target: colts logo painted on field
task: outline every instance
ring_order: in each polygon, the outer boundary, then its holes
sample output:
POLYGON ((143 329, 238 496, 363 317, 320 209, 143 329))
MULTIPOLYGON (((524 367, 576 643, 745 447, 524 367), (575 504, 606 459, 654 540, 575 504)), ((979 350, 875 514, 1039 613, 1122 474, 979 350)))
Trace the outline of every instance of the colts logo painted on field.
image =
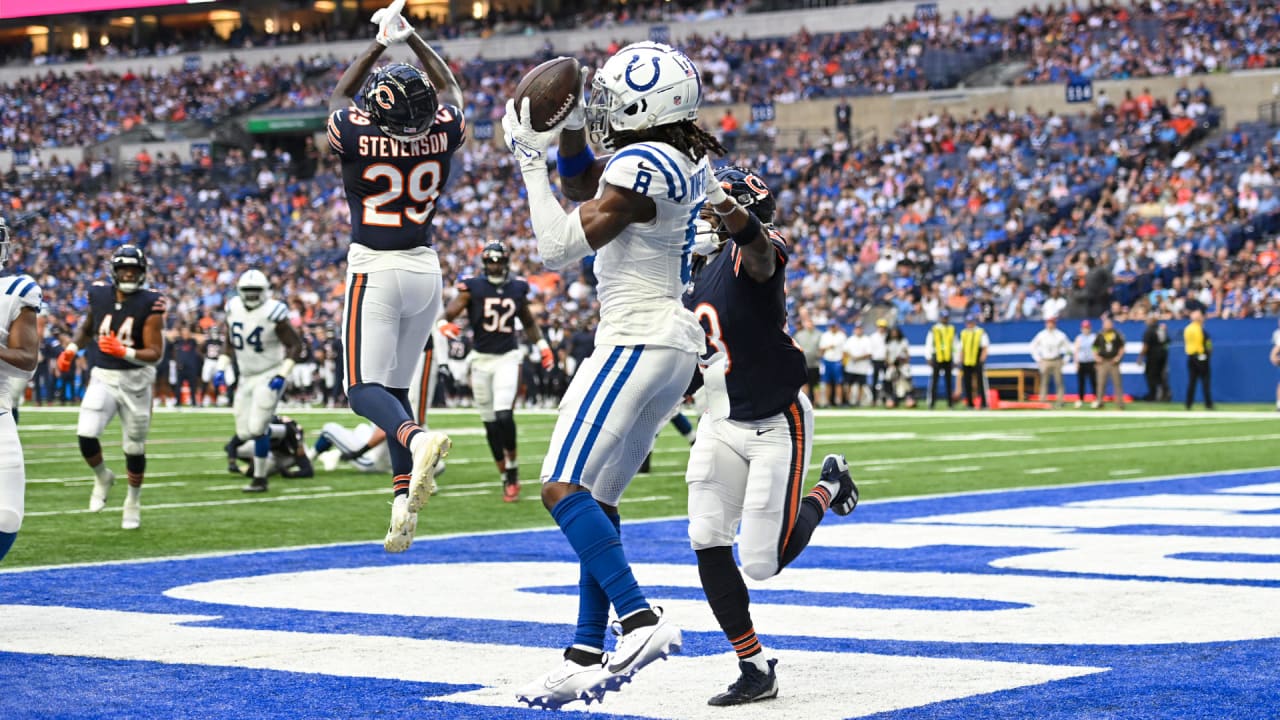
POLYGON ((653 69, 653 74, 650 80, 646 83, 639 83, 632 79, 632 73, 643 65, 638 54, 633 56, 624 73, 624 78, 627 84, 633 89, 641 92, 646 91, 652 88, 656 85, 661 74, 659 58, 655 57, 651 58, 651 62, 653 69))

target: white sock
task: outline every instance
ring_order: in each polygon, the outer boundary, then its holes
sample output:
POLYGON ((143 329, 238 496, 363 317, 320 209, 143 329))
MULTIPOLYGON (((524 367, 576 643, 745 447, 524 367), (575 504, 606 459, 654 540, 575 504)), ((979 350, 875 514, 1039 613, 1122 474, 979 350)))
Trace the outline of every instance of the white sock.
POLYGON ((266 480, 267 472, 268 458, 255 456, 253 459, 253 476, 255 480, 266 480))
POLYGON ((105 482, 112 477, 111 471, 106 466, 104 462, 92 467, 92 471, 93 471, 98 480, 105 482))
POLYGON ((416 455, 419 447, 426 442, 427 432, 423 430, 423 432, 418 433, 410 440, 409 447, 410 453, 416 455))
POLYGON ((762 645, 761 651, 747 658, 741 658, 741 660, 748 662, 755 666, 758 670, 765 674, 768 674, 769 668, 762 645))
POLYGON ((512 458, 507 458, 505 465, 507 470, 518 468, 518 463, 516 459, 512 458))
POLYGON ((141 486, 128 485, 127 491, 126 504, 136 505, 140 505, 140 498, 141 486))

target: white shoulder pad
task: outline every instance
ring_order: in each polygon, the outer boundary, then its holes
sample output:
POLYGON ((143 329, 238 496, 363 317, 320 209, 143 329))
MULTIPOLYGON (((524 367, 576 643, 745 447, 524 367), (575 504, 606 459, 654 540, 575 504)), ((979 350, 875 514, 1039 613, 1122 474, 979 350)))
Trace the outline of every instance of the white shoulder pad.
POLYGON ((42 305, 42 292, 37 282, 28 275, 18 275, 0 280, 0 294, 17 298, 17 307, 31 307, 39 310, 42 305))
POLYGON ((682 202, 689 197, 694 183, 686 167, 689 163, 678 157, 673 156, 673 150, 668 147, 651 143, 638 143, 625 147, 610 158, 602 177, 609 184, 643 194, 651 198, 682 202))
POLYGON ((287 305, 280 301, 273 301, 272 306, 268 315, 268 319, 272 322, 277 323, 288 318, 289 312, 287 305))
POLYGON ((231 298, 227 301, 225 310, 228 315, 237 315, 243 312, 243 303, 238 295, 231 298))

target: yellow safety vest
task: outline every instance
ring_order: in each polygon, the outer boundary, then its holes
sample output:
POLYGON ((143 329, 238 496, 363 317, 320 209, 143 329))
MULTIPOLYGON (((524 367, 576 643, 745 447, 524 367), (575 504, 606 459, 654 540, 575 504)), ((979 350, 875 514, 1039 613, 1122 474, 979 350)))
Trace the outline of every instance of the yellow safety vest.
POLYGON ((970 367, 975 366, 980 362, 982 346, 982 340, 985 335, 985 331, 980 327, 966 328, 961 332, 962 360, 963 365, 970 367))
POLYGON ((937 362, 951 362, 952 358, 955 338, 955 328, 952 324, 934 324, 932 331, 934 359, 937 362))

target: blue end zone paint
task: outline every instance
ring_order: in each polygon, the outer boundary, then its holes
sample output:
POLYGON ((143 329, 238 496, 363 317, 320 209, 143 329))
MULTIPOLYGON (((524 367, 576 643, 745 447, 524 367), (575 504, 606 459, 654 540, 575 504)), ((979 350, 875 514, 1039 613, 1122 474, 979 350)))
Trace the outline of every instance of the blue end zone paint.
POLYGON ((1171 559, 1216 562, 1263 563, 1273 563, 1280 562, 1280 555, 1225 553, 1193 553, 1183 553, 1168 555, 1171 559))
MULTIPOLYGON (((380 615, 250 608, 174 599, 162 595, 169 588, 198 582, 286 572, 447 562, 566 561, 568 551, 559 532, 553 529, 523 533, 420 541, 410 553, 390 557, 377 544, 0 574, 0 604, 56 605, 156 613, 219 615, 204 626, 396 636, 560 648, 572 634, 571 618, 550 618, 548 623, 475 621, 443 618, 405 619, 380 615)), ((766 643, 772 648, 961 658, 1110 667, 1109 672, 880 715, 892 719, 1014 717, 1072 720, 1083 717, 1256 718, 1280 716, 1280 695, 1274 673, 1280 654, 1280 640, 1148 646, 1086 646, 927 642, 772 636, 761 628, 766 643)), ((471 688, 272 671, 0 653, 0 718, 55 717, 390 717, 454 718, 547 717, 540 712, 438 703, 422 698, 471 688)), ((825 522, 896 522, 934 515, 1015 508, 1164 493, 1204 493, 1278 478, 1270 472, 865 503, 847 520, 829 514, 825 522)), ((1038 549, 936 546, 921 548, 844 551, 816 546, 800 557, 796 567, 838 567, 901 572, 993 573, 990 562, 1038 549)), ((753 590, 757 602, 927 609, 994 610, 1007 604, 960 598, 907 598, 859 593, 852 587, 847 594, 753 590)), ((682 521, 626 525, 622 538, 632 563, 693 563, 682 521)), ((1277 528, 1138 527, 1081 530, 1077 533, 1277 537, 1277 528)), ((725 639, 719 633, 685 632, 685 653, 697 655, 726 653, 725 639)), ((1275 555, 1186 553, 1176 557, 1188 560, 1273 563, 1275 555)), ((697 597, 697 589, 655 587, 653 599, 697 597)), ((573 589, 538 585, 532 579, 525 592, 564 593, 573 589)), ((1000 569, 1002 575, 1052 576, 1061 574, 1000 569)), ((1280 588, 1280 582, 1236 583, 1280 588)))

